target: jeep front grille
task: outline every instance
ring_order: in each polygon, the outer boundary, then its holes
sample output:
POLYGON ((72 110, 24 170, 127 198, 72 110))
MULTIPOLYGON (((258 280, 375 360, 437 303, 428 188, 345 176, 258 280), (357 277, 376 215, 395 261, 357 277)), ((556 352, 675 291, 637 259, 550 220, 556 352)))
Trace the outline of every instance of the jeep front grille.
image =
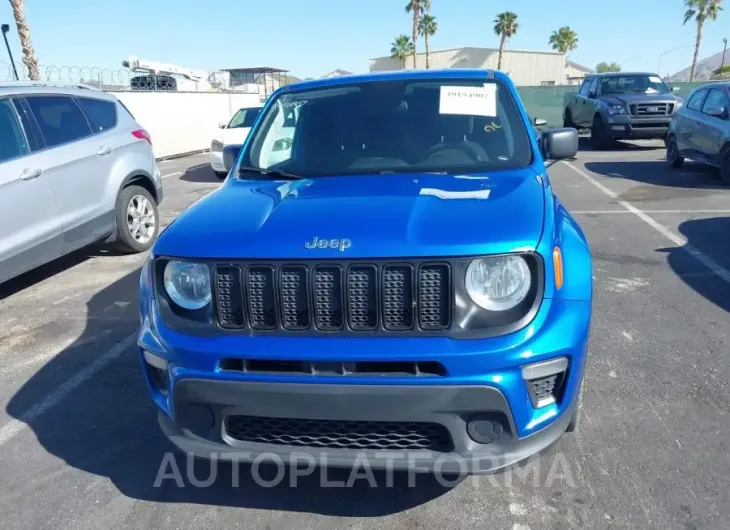
POLYGON ((364 333, 375 331, 407 332, 412 330, 429 331, 445 330, 451 325, 451 270, 449 264, 436 262, 417 263, 387 263, 378 265, 367 263, 333 264, 222 264, 214 267, 215 307, 219 325, 224 329, 279 330, 295 332, 308 330, 321 333, 344 332, 364 333))

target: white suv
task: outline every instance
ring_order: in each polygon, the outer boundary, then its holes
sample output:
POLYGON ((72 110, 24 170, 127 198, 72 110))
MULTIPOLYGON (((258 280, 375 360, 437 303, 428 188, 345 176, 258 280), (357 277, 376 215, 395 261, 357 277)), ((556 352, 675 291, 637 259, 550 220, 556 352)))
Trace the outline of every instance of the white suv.
POLYGON ((161 178, 155 160, 149 135, 115 96, 88 87, 78 86, 61 87, 29 82, 0 83, 0 283, 68 253, 95 242, 112 242, 122 252, 141 252, 150 248, 159 233, 158 205, 162 199, 161 178))

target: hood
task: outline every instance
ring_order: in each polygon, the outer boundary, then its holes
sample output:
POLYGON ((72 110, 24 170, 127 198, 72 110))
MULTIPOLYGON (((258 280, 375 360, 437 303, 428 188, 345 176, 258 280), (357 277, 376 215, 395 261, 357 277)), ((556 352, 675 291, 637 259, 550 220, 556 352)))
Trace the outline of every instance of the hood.
POLYGON ((680 99, 671 93, 661 94, 631 93, 624 94, 611 94, 601 95, 598 99, 610 104, 623 104, 625 105, 641 103, 655 103, 676 102, 680 99))
POLYGON ((218 141, 222 142, 224 146, 229 145, 242 145, 251 129, 249 128, 227 128, 225 129, 219 129, 215 136, 218 141))
POLYGON ((294 181, 245 181, 230 179, 215 191, 193 205, 161 233, 153 251, 158 255, 198 258, 245 259, 251 258, 292 259, 410 257, 472 255, 534 249, 541 238, 544 213, 543 182, 531 168, 480 175, 449 176, 430 174, 398 174, 362 176, 324 177, 294 181), (323 248, 317 244, 321 240, 334 243, 323 248))

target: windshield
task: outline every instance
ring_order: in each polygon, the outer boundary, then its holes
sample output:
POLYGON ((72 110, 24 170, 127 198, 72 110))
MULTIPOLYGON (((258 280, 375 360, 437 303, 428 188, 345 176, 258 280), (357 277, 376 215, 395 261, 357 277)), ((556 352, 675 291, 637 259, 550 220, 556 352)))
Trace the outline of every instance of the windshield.
POLYGON ((601 79, 601 94, 622 93, 632 92, 633 93, 665 94, 671 92, 668 86, 658 76, 642 75, 627 75, 625 76, 616 76, 606 77, 601 79))
POLYGON ((228 124, 228 128, 251 128, 262 108, 250 108, 248 109, 241 109, 236 113, 228 124))
POLYGON ((283 93, 272 103, 243 155, 241 165, 253 168, 274 169, 301 176, 340 175, 397 172, 478 172, 527 167, 533 158, 528 133, 514 100, 506 86, 495 80, 410 79, 365 82, 283 93))

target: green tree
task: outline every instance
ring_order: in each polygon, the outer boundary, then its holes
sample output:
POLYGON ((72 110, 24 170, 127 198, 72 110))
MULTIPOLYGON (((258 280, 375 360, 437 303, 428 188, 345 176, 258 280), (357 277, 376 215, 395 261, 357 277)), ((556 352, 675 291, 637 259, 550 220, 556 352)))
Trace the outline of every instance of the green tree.
POLYGON ((395 38, 391 45, 391 57, 396 59, 400 62, 403 69, 405 69, 405 65, 406 57, 413 53, 414 45, 410 37, 404 34, 402 34, 395 38))
POLYGON ((23 54, 23 61, 27 69, 30 80, 40 80, 39 67, 34 48, 32 44, 29 27, 24 11, 24 0, 10 0, 10 4, 12 9, 23 54))
POLYGON ((690 81, 693 81, 695 77, 699 51, 702 38, 703 27, 706 20, 715 21, 722 10, 722 0, 685 0, 686 11, 684 15, 684 22, 685 26, 690 20, 694 19, 696 23, 696 40, 690 76, 690 81))
POLYGON ((412 13, 413 18, 412 29, 412 42, 413 46, 412 55, 414 70, 416 66, 417 44, 419 32, 420 18, 430 10, 430 0, 409 0, 405 7, 405 11, 408 13, 412 13))
POLYGON ((429 49, 429 38, 437 32, 438 28, 438 24, 435 17, 430 14, 425 14, 421 19, 419 23, 419 34, 424 37, 424 41, 426 58, 426 69, 430 68, 429 49))
POLYGON ((498 14, 494 22, 494 32, 500 37, 500 41, 497 70, 501 70, 504 46, 506 40, 516 34, 518 28, 517 15, 512 12, 505 12, 498 14))
POLYGON ((611 62, 609 63, 605 62, 601 62, 597 64, 595 69, 597 73, 616 72, 620 72, 621 68, 619 64, 615 62, 611 62))
POLYGON ((568 26, 564 26, 555 31, 553 31, 549 39, 549 43, 552 47, 554 49, 564 53, 577 49, 578 43, 578 38, 577 33, 568 26))

